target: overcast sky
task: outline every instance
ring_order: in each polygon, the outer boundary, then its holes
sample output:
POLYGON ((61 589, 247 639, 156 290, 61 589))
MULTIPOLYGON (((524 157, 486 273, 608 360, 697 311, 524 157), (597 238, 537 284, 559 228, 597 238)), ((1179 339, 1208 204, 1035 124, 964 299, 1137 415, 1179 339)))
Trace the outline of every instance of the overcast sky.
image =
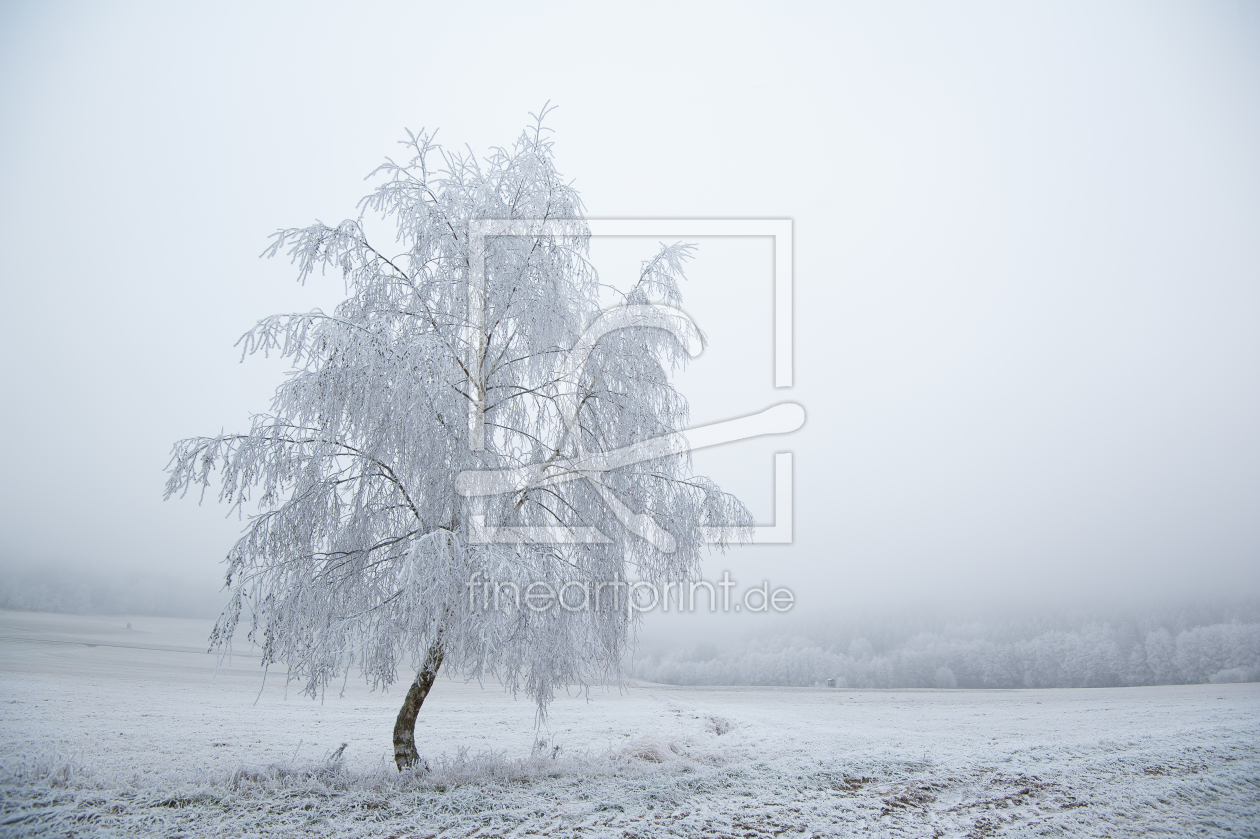
POLYGON ((39 4, 0 6, 0 268, 4 292, 0 559, 10 562, 87 561, 102 569, 145 569, 217 588, 221 559, 242 526, 211 505, 161 500, 164 466, 174 439, 246 427, 250 410, 264 410, 283 367, 257 358, 239 365, 234 340, 264 314, 336 304, 339 279, 298 287, 286 262, 257 259, 274 228, 351 217, 371 171, 407 129, 436 128, 448 146, 508 145, 548 99, 559 169, 577 184, 593 217, 750 217, 794 220, 796 386, 773 389, 768 240, 701 242, 686 305, 712 341, 683 379, 696 421, 738 416, 790 398, 806 406, 808 425, 794 436, 732 445, 697 460, 770 523, 773 452, 796 454, 795 545, 741 550, 709 560, 706 571, 797 587, 803 607, 939 599, 1260 594, 1260 4, 1239 2, 660 5, 424 4, 39 4))

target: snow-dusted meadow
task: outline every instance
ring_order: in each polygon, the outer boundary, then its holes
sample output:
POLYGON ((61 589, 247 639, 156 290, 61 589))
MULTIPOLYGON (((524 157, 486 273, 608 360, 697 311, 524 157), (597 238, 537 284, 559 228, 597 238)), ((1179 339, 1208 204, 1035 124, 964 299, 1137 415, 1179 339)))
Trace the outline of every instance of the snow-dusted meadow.
POLYGON ((420 715, 416 739, 431 771, 401 778, 393 768, 389 737, 400 693, 372 693, 353 679, 321 703, 302 696, 273 671, 264 688, 256 659, 242 653, 215 673, 215 657, 202 652, 209 624, 195 620, 96 617, 0 612, 0 740, 4 835, 557 836, 721 836, 1260 835, 1260 684, 1003 691, 852 691, 821 688, 681 688, 647 684, 558 698, 545 725, 535 729, 534 704, 492 687, 441 679, 420 715))

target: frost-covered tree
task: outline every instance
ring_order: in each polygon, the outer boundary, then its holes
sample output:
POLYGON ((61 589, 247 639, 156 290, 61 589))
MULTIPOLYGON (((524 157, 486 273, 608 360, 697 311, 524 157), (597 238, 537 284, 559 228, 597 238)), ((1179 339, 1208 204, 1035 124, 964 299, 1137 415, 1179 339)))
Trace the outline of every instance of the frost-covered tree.
POLYGON ((247 529, 226 557, 230 598, 210 640, 223 651, 243 621, 267 665, 282 663, 311 696, 357 669, 373 687, 388 686, 406 666, 416 673, 394 727, 394 751, 400 770, 416 763, 415 720, 440 668, 472 678, 492 677, 535 698, 542 715, 556 688, 615 678, 635 625, 626 584, 633 579, 657 584, 696 576, 703 546, 698 527, 751 523, 742 504, 690 470, 689 454, 672 435, 683 427, 688 406, 670 383, 668 371, 699 350, 701 335, 676 307, 689 245, 663 245, 609 312, 601 312, 599 278, 587 259, 588 235, 578 194, 557 172, 541 116, 512 146, 481 159, 441 149, 428 134, 408 135, 406 163, 384 162, 355 220, 278 231, 266 254, 291 256, 301 281, 332 268, 343 276, 348 296, 331 314, 320 311, 266 317, 242 337, 243 354, 279 352, 294 367, 247 433, 191 438, 175 444, 165 496, 219 486, 219 499, 250 515, 247 529), (488 220, 519 220, 528 232, 476 237, 469 230, 488 220), (664 436, 670 445, 636 456, 604 457, 664 436), (367 232, 381 224, 397 236, 388 246, 367 232), (469 491, 484 476, 492 490, 469 491))

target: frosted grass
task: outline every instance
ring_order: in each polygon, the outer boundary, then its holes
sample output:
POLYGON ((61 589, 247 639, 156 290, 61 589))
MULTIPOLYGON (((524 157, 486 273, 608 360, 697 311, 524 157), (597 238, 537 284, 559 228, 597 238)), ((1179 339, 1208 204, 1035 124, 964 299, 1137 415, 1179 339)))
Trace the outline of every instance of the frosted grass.
POLYGON ((4 830, 14 836, 381 836, 453 837, 526 835, 659 837, 903 835, 954 836, 1112 835, 1256 835, 1256 764, 1230 766, 1227 757, 1199 752, 1189 760, 1138 754, 1114 763, 1100 754, 1076 761, 1072 778, 1050 766, 1037 775, 1009 766, 962 766, 931 762, 847 761, 832 765, 778 760, 716 765, 688 758, 685 748, 612 753, 596 757, 509 756, 499 753, 444 755, 427 772, 398 774, 390 765, 360 773, 334 762, 241 769, 227 776, 206 773, 127 779, 60 759, 27 762, 4 776, 4 830))

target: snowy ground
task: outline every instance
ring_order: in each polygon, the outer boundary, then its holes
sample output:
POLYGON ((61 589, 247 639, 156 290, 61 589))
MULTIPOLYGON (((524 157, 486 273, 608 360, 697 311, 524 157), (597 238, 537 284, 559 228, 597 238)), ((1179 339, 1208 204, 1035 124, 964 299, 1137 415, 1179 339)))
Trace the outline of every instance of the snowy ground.
POLYGON ((556 700, 546 726, 535 730, 533 704, 492 688, 440 680, 421 713, 417 739, 432 771, 401 779, 390 765, 389 734, 401 693, 373 694, 354 681, 322 703, 298 695, 273 674, 263 690, 256 658, 239 656, 215 675, 215 658, 202 652, 208 624, 192 620, 60 616, 0 611, 0 782, 2 835, 136 835, 169 837, 222 835, 415 837, 516 836, 717 837, 812 836, 1201 835, 1260 836, 1260 684, 1042 691, 855 691, 812 689, 636 687, 556 700), (342 761, 328 758, 344 742, 342 761))

